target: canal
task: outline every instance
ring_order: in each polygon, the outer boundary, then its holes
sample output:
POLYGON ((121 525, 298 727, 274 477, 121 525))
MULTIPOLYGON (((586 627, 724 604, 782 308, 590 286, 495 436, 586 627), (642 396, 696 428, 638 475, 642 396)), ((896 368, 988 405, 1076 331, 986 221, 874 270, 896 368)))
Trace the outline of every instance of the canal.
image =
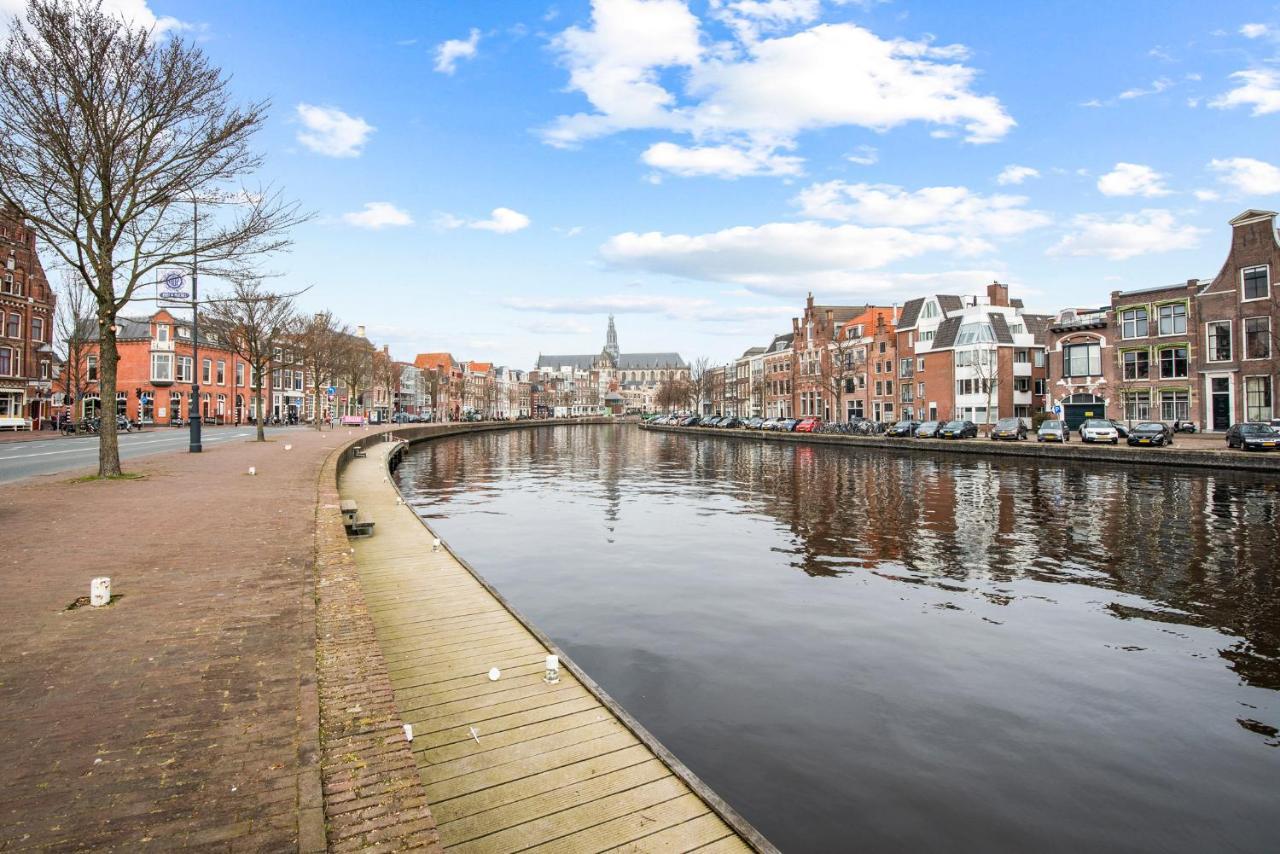
POLYGON ((617 425, 556 427, 481 434, 426 443, 411 450, 397 475, 407 499, 454 547, 677 755, 784 851, 1088 851, 1130 852, 1275 851, 1280 828, 1280 485, 1266 476, 971 459, 668 434, 617 425))

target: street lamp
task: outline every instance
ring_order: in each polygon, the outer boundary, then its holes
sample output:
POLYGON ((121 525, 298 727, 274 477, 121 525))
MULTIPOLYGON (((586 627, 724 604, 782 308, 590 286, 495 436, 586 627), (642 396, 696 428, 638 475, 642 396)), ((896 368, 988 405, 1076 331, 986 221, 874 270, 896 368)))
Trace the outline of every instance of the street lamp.
POLYGON ((198 297, 198 196, 192 191, 193 219, 193 239, 191 304, 193 316, 192 329, 192 392, 189 404, 189 453, 202 453, 202 439, 201 435, 202 421, 199 407, 200 381, 198 297))

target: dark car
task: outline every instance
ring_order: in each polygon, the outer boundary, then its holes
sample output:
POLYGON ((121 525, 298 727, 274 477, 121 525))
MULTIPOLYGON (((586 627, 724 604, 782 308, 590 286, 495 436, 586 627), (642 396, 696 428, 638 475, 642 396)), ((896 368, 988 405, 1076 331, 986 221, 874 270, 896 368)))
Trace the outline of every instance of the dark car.
POLYGON ((937 438, 939 432, 944 423, 937 421, 926 421, 917 427, 915 434, 916 438, 937 438))
POLYGON ((1024 440, 1027 436, 1027 429, 1021 418, 1002 418, 993 426, 990 437, 993 440, 1012 440, 1017 441, 1024 440))
POLYGON ((721 416, 709 416, 702 420, 699 426, 704 427, 713 427, 718 426, 721 420, 721 416))
POLYGON ((1253 451, 1274 450, 1280 447, 1280 433, 1267 422, 1246 422, 1232 425, 1226 434, 1227 448, 1239 448, 1246 451, 1253 451))
POLYGON ((902 420, 892 425, 885 431, 884 435, 892 437, 912 437, 916 435, 917 429, 921 426, 920 422, 912 420, 902 420))
POLYGON ((697 426, 701 423, 701 419, 697 416, 689 416, 680 422, 680 426, 687 427, 693 427, 697 426))
POLYGON ((945 423, 938 432, 938 438, 947 439, 977 438, 977 426, 974 422, 966 420, 954 420, 945 423))
POLYGON ((1115 429, 1119 438, 1124 439, 1128 437, 1129 433, 1129 429, 1122 423, 1114 419, 1108 419, 1111 424, 1115 429))
POLYGON ((728 416, 722 420, 718 426, 722 428, 735 429, 743 426, 744 422, 735 416, 728 416))
POLYGON ((1134 446, 1146 445, 1155 446, 1165 446, 1173 444, 1173 431, 1169 426, 1161 422, 1141 422, 1128 431, 1127 440, 1127 445, 1134 446))

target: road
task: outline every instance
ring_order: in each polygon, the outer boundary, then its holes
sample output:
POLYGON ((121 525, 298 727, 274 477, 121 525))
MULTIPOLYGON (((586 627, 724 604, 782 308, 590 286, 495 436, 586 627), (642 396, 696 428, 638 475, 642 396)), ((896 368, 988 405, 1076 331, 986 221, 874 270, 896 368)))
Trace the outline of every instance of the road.
MULTIPOLYGON (((94 437, 64 438, 5 443, 0 446, 0 483, 10 482, 29 477, 87 468, 97 465, 98 437, 94 437)), ((186 429, 163 428, 119 435, 121 460, 161 453, 187 449, 190 435, 186 429)), ((232 440, 253 436, 253 427, 208 427, 203 430, 202 443, 205 447, 232 440)), ((280 428, 268 429, 273 434, 280 428)))

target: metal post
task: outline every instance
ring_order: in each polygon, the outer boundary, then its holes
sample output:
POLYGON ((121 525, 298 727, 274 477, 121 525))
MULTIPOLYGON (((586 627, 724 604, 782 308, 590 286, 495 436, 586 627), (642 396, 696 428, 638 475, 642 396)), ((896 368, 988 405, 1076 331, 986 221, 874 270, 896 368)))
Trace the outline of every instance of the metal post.
POLYGON ((200 408, 200 389, 199 382, 200 376, 198 304, 198 199, 193 192, 192 200, 193 206, 193 247, 192 270, 192 289, 191 298, 193 313, 192 340, 193 350, 193 361, 192 394, 189 407, 189 453, 202 453, 201 429, 202 423, 200 408))

